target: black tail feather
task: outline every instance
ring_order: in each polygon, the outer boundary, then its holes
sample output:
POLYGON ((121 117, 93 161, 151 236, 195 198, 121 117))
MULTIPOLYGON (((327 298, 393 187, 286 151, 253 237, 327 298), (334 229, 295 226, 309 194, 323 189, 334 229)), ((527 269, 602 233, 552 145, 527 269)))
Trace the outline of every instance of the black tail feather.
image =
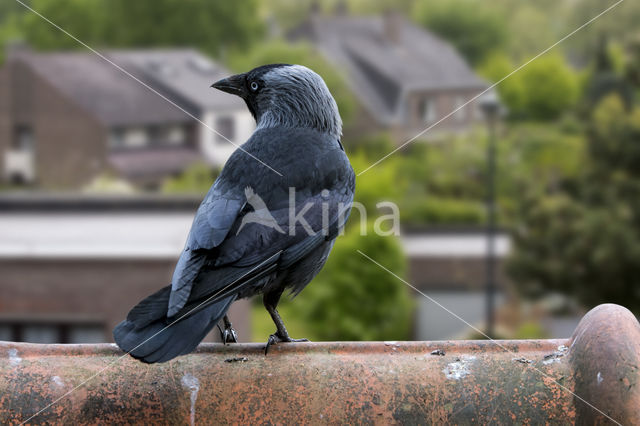
POLYGON ((147 363, 164 362, 186 353, 193 351, 206 335, 226 313, 236 296, 232 295, 208 306, 200 311, 181 320, 179 316, 167 319, 166 314, 171 287, 168 286, 148 297, 135 306, 129 313, 126 320, 120 323, 113 331, 115 341, 120 348, 135 358, 147 363))

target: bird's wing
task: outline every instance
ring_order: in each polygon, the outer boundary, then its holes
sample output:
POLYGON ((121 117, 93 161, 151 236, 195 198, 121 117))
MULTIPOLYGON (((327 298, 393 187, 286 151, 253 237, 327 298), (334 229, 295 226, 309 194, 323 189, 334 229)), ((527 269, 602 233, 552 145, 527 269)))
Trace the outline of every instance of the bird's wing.
MULTIPOLYGON (((213 303, 225 295, 240 291, 271 273, 302 258, 327 240, 333 239, 344 225, 353 196, 354 176, 348 160, 336 140, 332 149, 320 148, 326 142, 306 133, 285 135, 281 133, 265 136, 271 146, 278 146, 294 160, 287 163, 281 159, 285 156, 274 157, 272 164, 285 176, 277 177, 269 171, 266 175, 254 176, 256 168, 247 169, 246 165, 235 163, 242 152, 238 151, 232 156, 224 170, 198 211, 185 249, 176 269, 169 309, 170 316, 203 300, 213 303), (250 208, 244 195, 246 186, 251 186, 254 194, 263 200, 274 221, 271 225, 262 221, 242 223, 242 219, 250 208), (291 187, 295 188, 295 215, 303 211, 304 220, 293 223, 289 206, 291 187), (204 267, 206 274, 199 276, 204 267)), ((256 152, 260 158, 265 158, 264 152, 256 152)), ((249 142, 244 147, 251 150, 249 142)))
POLYGON ((226 192, 220 191, 215 184, 201 204, 196 214, 184 249, 178 261, 172 278, 171 291, 167 313, 169 317, 173 316, 185 305, 191 291, 191 286, 207 261, 209 251, 220 245, 229 232, 245 202, 239 194, 230 191, 226 192))
MULTIPOLYGON (((220 246, 220 253, 216 260, 216 266, 196 279, 184 307, 178 314, 182 315, 190 315, 231 295, 236 295, 252 285, 259 285, 269 279, 271 275, 278 271, 287 269, 305 257, 327 241, 335 238, 346 221, 333 209, 334 214, 329 214, 326 232, 323 231, 321 213, 322 206, 313 197, 305 200, 311 207, 306 216, 308 224, 317 232, 311 234, 297 225, 295 234, 282 233, 258 223, 250 223, 237 234, 232 231, 220 246)), ((272 214, 287 232, 288 212, 276 211, 272 214)))

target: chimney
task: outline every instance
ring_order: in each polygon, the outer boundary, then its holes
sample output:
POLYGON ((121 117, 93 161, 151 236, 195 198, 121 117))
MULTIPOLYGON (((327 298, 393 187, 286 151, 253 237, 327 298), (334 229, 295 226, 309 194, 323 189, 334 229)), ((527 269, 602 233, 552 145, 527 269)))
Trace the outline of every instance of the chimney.
POLYGON ((387 10, 383 16, 383 32, 386 39, 393 43, 397 43, 400 41, 402 28, 403 23, 401 14, 397 11, 393 10, 387 10))

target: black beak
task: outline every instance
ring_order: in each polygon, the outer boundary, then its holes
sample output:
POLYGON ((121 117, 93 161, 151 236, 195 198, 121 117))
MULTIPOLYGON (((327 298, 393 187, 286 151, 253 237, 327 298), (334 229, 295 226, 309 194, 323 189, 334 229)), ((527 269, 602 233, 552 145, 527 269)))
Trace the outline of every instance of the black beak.
POLYGON ((246 94, 245 83, 245 78, 244 74, 237 74, 224 79, 222 79, 212 84, 211 88, 212 87, 222 91, 242 97, 246 94))

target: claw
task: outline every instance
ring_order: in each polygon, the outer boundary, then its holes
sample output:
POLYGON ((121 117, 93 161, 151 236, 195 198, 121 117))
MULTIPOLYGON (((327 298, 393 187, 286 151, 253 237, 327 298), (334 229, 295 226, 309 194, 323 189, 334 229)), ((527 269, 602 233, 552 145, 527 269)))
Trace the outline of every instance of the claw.
POLYGON ((267 355, 269 347, 277 343, 286 342, 308 342, 309 340, 305 338, 295 339, 293 339, 288 336, 284 338, 278 335, 277 331, 276 333, 275 333, 271 335, 270 336, 266 344, 265 349, 265 356, 267 355))
POLYGON ((274 344, 280 341, 279 337, 274 333, 275 334, 270 335, 265 347, 265 356, 267 355, 269 347, 274 344))
POLYGON ((229 343, 238 343, 238 337, 237 333, 233 328, 231 323, 225 315, 224 320, 225 325, 223 330, 219 323, 217 325, 221 335, 221 339, 223 344, 225 345, 229 343))
POLYGON ((237 333, 233 328, 226 328, 222 333, 222 340, 223 344, 232 343, 236 343, 238 342, 238 338, 237 333))

